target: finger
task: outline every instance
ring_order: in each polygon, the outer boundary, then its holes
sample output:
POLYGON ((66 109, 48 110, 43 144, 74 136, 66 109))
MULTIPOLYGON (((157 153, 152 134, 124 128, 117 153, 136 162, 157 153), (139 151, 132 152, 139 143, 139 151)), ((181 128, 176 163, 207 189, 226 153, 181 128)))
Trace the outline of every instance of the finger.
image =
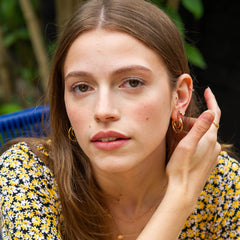
POLYGON ((185 131, 189 132, 195 123, 197 119, 196 118, 188 117, 183 117, 183 125, 184 131, 185 131))
POLYGON ((204 96, 206 101, 207 107, 208 109, 213 111, 215 114, 215 118, 214 122, 217 124, 219 124, 221 113, 220 109, 218 105, 215 97, 210 88, 207 88, 204 93, 204 96))
POLYGON ((183 119, 183 128, 182 132, 179 133, 174 135, 174 137, 177 141, 176 144, 184 138, 189 132, 196 121, 196 118, 188 117, 183 116, 182 121, 183 119))
POLYGON ((210 110, 208 110, 204 112, 197 118, 195 123, 191 129, 186 137, 184 138, 185 144, 189 144, 195 146, 196 146, 205 133, 206 133, 211 126, 213 121, 215 117, 215 113, 210 110))

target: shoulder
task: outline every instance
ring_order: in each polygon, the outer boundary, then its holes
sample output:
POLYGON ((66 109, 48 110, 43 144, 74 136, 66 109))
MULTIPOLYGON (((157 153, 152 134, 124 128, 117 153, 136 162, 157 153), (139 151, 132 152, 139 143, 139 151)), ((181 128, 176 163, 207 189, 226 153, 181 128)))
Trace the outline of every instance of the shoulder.
POLYGON ((204 189, 202 192, 198 202, 198 213, 204 213, 203 215, 209 224, 207 228, 216 238, 212 238, 217 240, 219 236, 223 237, 218 239, 236 239, 240 236, 239 228, 240 208, 240 165, 238 161, 233 158, 229 156, 227 152, 221 152, 218 158, 219 162, 215 169, 214 169, 209 177, 204 189))
MULTIPOLYGON (((57 188, 54 176, 52 172, 44 163, 30 148, 26 143, 20 142, 11 147, 0 156, 0 199, 2 227, 2 231, 4 236, 11 240, 17 233, 21 235, 26 233, 30 240, 30 235, 33 234, 47 237, 52 232, 56 232, 56 236, 59 236, 60 232, 60 222, 62 222, 61 209, 61 204, 58 195, 57 188)), ((39 145, 39 151, 43 152, 46 150, 39 145)))
MULTIPOLYGON (((5 166, 9 166, 13 167, 14 163, 18 163, 16 167, 20 164, 25 166, 25 167, 37 165, 45 165, 43 161, 35 154, 34 153, 28 145, 28 144, 24 142, 20 142, 13 145, 3 153, 0 157, 0 167, 5 166)), ((39 144, 40 145, 36 146, 37 150, 43 154, 47 157, 49 153, 45 150, 43 146, 39 144)))
MULTIPOLYGON (((11 147, 0 156, 0 188, 1 192, 0 195, 8 192, 11 186, 15 188, 20 187, 22 188, 35 189, 35 191, 48 196, 51 189, 52 194, 57 191, 56 185, 53 173, 46 165, 30 148, 26 143, 22 142, 16 144, 11 147)), ((44 153, 44 154, 48 154, 40 145, 38 150, 44 153)), ((53 197, 57 199, 57 196, 53 197)))
POLYGON ((219 162, 217 166, 218 169, 222 172, 228 172, 230 170, 239 172, 240 166, 240 165, 239 161, 238 161, 230 156, 229 156, 227 152, 223 151, 219 154, 218 158, 219 162))
POLYGON ((227 186, 225 187, 230 187, 234 185, 236 188, 240 189, 240 163, 235 159, 229 156, 227 152, 222 151, 218 157, 218 164, 210 176, 208 182, 212 183, 213 180, 215 184, 224 184, 227 186))
POLYGON ((213 197, 217 198, 220 196, 224 197, 225 200, 230 198, 233 200, 238 201, 240 198, 240 165, 238 161, 233 158, 229 156, 227 152, 221 152, 219 156, 218 157, 218 161, 219 161, 217 165, 209 177, 204 189, 205 191, 203 192, 211 194, 213 197))
POLYGON ((207 181, 203 190, 200 195, 195 209, 186 222, 179 239, 187 239, 197 237, 200 239, 238 239, 240 236, 240 228, 239 224, 240 212, 240 165, 238 161, 232 158, 225 152, 221 152, 218 158, 218 164, 212 172, 207 181))
MULTIPOLYGON (((33 152, 27 144, 23 142, 21 142, 12 146, 7 150, 0 156, 0 172, 2 176, 6 175, 7 172, 13 171, 12 174, 18 174, 18 179, 19 178, 21 178, 21 174, 19 174, 16 170, 20 171, 19 173, 22 172, 26 172, 33 176, 35 175, 37 176, 46 174, 45 175, 47 176, 48 174, 52 175, 51 171, 39 157, 35 154, 33 152)), ((37 147, 39 151, 43 153, 44 155, 48 155, 48 154, 41 145, 37 147)))

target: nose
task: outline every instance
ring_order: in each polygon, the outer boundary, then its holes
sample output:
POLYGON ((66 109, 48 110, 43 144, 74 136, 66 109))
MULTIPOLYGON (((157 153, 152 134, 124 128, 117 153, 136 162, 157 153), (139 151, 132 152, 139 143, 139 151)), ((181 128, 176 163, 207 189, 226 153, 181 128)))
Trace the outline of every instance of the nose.
POLYGON ((118 105, 113 98, 112 94, 108 91, 102 91, 102 92, 98 94, 98 98, 97 98, 95 110, 94 115, 95 120, 98 122, 107 123, 107 122, 116 121, 120 119, 119 108, 118 110, 118 105))

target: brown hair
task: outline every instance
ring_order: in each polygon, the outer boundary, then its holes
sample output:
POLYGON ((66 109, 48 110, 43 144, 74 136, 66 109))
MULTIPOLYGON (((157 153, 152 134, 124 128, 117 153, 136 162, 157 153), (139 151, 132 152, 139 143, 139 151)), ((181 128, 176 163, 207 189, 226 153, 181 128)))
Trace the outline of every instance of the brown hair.
MULTIPOLYGON (((72 142, 68 139, 68 131, 70 124, 65 108, 64 97, 64 87, 63 68, 66 55, 73 41, 83 32, 98 28, 121 31, 125 32, 138 39, 156 52, 163 60, 168 69, 171 88, 175 87, 177 78, 184 73, 189 73, 188 64, 180 34, 173 23, 165 13, 157 7, 147 1, 141 0, 90 0, 85 3, 73 16, 67 24, 60 38, 53 62, 49 85, 49 96, 51 113, 50 118, 50 122, 52 131, 51 158, 54 173, 58 186, 64 219, 64 227, 62 231, 64 239, 79 239, 83 240, 104 239, 111 239, 109 233, 105 208, 104 203, 101 196, 101 192, 94 178, 89 161, 81 149, 79 145, 72 142)), ((193 101, 188 110, 188 115, 193 106, 193 101)))

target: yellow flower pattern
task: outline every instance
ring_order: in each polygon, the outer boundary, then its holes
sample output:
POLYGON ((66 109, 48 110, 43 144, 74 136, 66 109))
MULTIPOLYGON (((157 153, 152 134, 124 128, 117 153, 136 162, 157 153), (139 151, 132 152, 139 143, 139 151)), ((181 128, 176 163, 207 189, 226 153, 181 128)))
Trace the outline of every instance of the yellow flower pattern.
POLYGON ((240 210, 239 206, 240 202, 240 164, 236 160, 231 158, 226 152, 222 152, 219 156, 219 162, 217 166, 210 175, 206 184, 197 202, 194 212, 189 216, 179 237, 179 240, 187 239, 204 240, 202 239, 235 240, 240 239, 240 210))
MULTIPOLYGON (((61 212, 61 206, 53 173, 29 148, 26 143, 18 143, 5 152, 0 158, 0 198, 2 234, 4 240, 34 239, 38 240, 45 239, 58 240, 62 239, 60 231, 63 220, 61 212)), ((232 240, 240 239, 240 167, 238 162, 230 157, 226 152, 222 152, 219 156, 219 163, 210 176, 197 202, 195 210, 188 218, 179 236, 179 240, 190 239, 200 240, 205 239, 225 239, 232 240)), ((46 154, 43 149, 39 148, 46 154)))
MULTIPOLYGON (((42 239, 61 239, 60 228, 62 223, 61 206, 57 192, 56 183, 52 172, 29 148, 25 143, 20 143, 15 145, 4 153, 0 158, 0 203, 2 219, 1 218, 2 232, 2 236, 4 240, 35 239, 39 240, 42 239)), ((44 149, 38 148, 46 154, 47 154, 44 149)))

